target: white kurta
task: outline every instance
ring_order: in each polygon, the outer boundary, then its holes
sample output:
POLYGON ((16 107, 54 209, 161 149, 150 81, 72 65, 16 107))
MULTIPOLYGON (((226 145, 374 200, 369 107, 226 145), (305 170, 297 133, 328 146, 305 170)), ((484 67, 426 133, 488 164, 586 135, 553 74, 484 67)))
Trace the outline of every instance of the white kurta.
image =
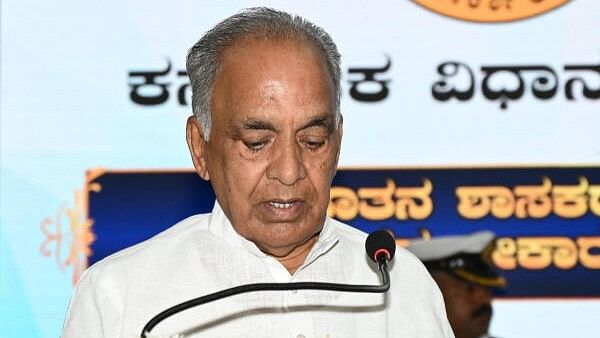
MULTIPOLYGON (((156 314, 169 307, 196 297, 247 283, 316 281, 361 284, 380 284, 379 277, 374 263, 369 263, 364 249, 365 233, 328 217, 318 240, 303 265, 292 275, 275 259, 264 254, 251 242, 238 235, 217 202, 211 214, 192 216, 151 239, 112 255, 95 264, 84 273, 72 297, 62 334, 62 338, 139 337, 142 327, 156 314)), ((305 290, 256 292, 238 295, 187 310, 165 320, 152 330, 152 336, 166 336, 180 334, 191 337, 322 338, 349 337, 363 338, 368 337, 453 337, 445 312, 442 296, 437 286, 423 266, 413 255, 399 247, 390 269, 392 286, 387 295, 305 290)))

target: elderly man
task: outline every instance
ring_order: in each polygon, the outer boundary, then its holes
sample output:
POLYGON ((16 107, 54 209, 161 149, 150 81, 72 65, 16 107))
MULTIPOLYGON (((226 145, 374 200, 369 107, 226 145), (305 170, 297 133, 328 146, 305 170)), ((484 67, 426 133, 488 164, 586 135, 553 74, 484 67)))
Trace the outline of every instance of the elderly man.
POLYGON ((448 318, 457 338, 478 338, 488 337, 487 334, 492 314, 491 302, 493 289, 506 287, 506 280, 494 270, 490 262, 490 256, 493 248, 495 235, 489 231, 481 231, 468 235, 446 236, 435 237, 429 240, 415 240, 410 242, 408 249, 423 261, 442 291, 446 306, 448 318))
MULTIPOLYGON (((211 182, 217 199, 212 213, 190 217, 151 239, 106 258, 86 271, 75 291, 65 323, 63 337, 135 337, 149 319, 162 310, 192 298, 246 283, 314 281, 378 285, 379 281, 364 252, 365 233, 326 217, 330 186, 336 170, 342 135, 342 120, 339 110, 340 60, 336 46, 325 31, 302 18, 266 8, 257 8, 244 11, 225 20, 204 35, 189 52, 187 63, 193 95, 193 115, 187 122, 187 139, 194 165, 200 177, 211 182)), ((421 263, 405 251, 399 250, 391 270, 392 288, 386 295, 315 291, 258 292, 239 295, 190 309, 164 321, 151 334, 213 337, 451 337, 452 333, 445 315, 441 293, 421 263)))

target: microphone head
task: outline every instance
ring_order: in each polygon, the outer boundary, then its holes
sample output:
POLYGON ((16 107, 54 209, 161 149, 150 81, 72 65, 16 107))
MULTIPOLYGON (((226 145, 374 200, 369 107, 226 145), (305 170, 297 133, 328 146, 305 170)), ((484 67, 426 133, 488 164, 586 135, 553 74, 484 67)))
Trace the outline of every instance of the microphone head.
POLYGON ((365 243, 365 247, 368 255, 371 260, 378 262, 378 258, 382 255, 385 255, 388 261, 391 261, 395 253, 396 245, 394 238, 391 234, 384 230, 378 230, 368 235, 365 243))

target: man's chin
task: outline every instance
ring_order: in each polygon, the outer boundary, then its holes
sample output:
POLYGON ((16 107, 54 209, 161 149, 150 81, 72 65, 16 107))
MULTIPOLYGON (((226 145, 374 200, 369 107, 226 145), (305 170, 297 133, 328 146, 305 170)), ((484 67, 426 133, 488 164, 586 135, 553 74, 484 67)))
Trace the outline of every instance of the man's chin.
POLYGON ((475 337, 481 337, 487 334, 489 329, 490 319, 491 318, 486 316, 482 316, 480 317, 475 319, 472 323, 474 330, 472 331, 476 333, 472 336, 475 337), (488 318, 483 318, 483 317, 487 317, 488 318))

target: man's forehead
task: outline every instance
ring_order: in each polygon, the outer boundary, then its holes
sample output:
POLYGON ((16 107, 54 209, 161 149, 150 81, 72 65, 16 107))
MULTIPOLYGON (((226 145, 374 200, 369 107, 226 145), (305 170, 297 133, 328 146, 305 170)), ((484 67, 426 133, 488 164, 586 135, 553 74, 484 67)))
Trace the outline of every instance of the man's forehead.
POLYGON ((288 124, 297 131, 312 126, 322 126, 330 130, 334 129, 335 94, 328 73, 321 57, 304 42, 279 40, 250 40, 240 41, 225 52, 221 69, 215 82, 213 104, 214 111, 213 120, 214 125, 220 125, 231 133, 238 133, 243 130, 256 129, 282 130, 288 124), (284 45, 281 49, 279 44, 284 45))

